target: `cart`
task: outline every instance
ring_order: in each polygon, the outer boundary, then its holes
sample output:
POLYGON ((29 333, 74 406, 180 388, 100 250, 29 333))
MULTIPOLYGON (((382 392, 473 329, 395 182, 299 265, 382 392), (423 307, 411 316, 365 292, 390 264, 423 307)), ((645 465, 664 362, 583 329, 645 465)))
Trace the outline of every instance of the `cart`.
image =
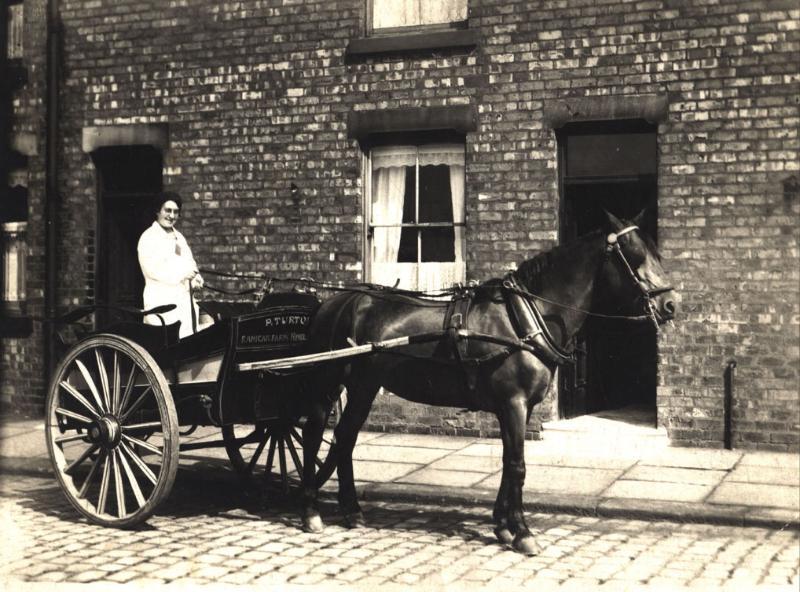
MULTIPOLYGON (((118 322, 87 335, 69 347, 53 374, 46 399, 46 435, 49 454, 58 480, 70 504, 92 523, 123 528, 133 527, 145 521, 173 489, 181 452, 199 448, 224 447, 233 469, 246 479, 262 468, 288 490, 291 473, 302 474, 302 466, 303 370, 267 371, 258 367, 263 362, 306 355, 307 329, 321 301, 312 290, 269 293, 255 306, 251 304, 209 306, 215 321, 211 326, 179 341, 176 325, 146 325, 140 322, 118 322), (211 442, 180 441, 200 426, 217 426, 222 438, 211 442)), ((326 436, 327 448, 317 460, 317 483, 320 487, 332 474, 335 464, 334 444, 326 436)), ((70 323, 95 310, 93 306, 69 314, 70 323)), ((146 312, 166 312, 171 306, 146 312)))

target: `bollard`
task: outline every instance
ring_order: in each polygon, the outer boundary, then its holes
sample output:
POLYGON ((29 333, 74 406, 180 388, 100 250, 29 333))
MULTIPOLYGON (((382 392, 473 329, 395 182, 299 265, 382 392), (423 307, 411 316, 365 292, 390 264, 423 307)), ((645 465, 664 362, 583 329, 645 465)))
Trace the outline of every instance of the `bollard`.
POLYGON ((724 449, 732 450, 732 408, 734 399, 735 387, 735 371, 737 364, 736 359, 731 359, 727 364, 724 375, 724 398, 723 402, 724 422, 724 432, 723 436, 724 442, 724 449))

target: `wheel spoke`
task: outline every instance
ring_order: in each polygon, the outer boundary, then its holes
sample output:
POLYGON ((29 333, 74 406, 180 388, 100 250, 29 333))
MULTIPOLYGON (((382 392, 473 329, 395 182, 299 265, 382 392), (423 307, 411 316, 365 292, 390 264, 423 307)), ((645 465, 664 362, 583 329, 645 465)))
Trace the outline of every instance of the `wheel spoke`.
POLYGON ((303 468, 302 462, 300 460, 297 451, 293 442, 292 443, 291 435, 287 435, 285 439, 297 471, 299 476, 302 478, 303 468))
POLYGON ((94 462, 91 469, 84 482, 78 494, 78 498, 84 498, 89 487, 100 465, 105 458, 106 454, 105 450, 101 450, 97 458, 94 462))
POLYGON ((107 453, 105 456, 105 463, 103 467, 103 472, 101 480, 100 492, 98 502, 98 512, 101 514, 105 513, 105 508, 107 501, 112 459, 107 453))
POLYGON ((55 438, 55 442, 59 444, 81 440, 85 440, 88 436, 88 434, 80 433, 66 436, 62 436, 55 438))
POLYGON ((115 415, 119 415, 126 406, 132 392, 136 377, 138 373, 138 366, 132 361, 132 367, 124 390, 122 394, 121 400, 114 412, 115 415))
POLYGON ((270 440, 270 448, 269 448, 267 461, 265 467, 265 476, 269 476, 273 466, 276 446, 277 440, 275 437, 271 437, 270 440))
POLYGON ((55 409, 55 413, 61 415, 72 418, 79 422, 87 424, 91 424, 92 420, 84 416, 66 409, 60 407, 55 409))
POLYGON ((157 484, 157 477, 146 464, 126 443, 121 442, 120 447, 130 458, 134 463, 154 486, 157 484))
POLYGON ((121 378, 120 374, 118 353, 115 349, 113 359, 113 378, 111 396, 111 403, 110 408, 113 414, 117 412, 120 395, 121 378))
POLYGON ((112 451, 113 469, 114 482, 117 502, 117 514, 119 518, 123 518, 127 513, 125 495, 121 472, 118 459, 119 451, 116 449, 112 451))
POLYGON ((112 409, 111 402, 111 396, 107 371, 102 356, 100 348, 94 349, 98 372, 100 379, 103 400, 104 406, 104 410, 108 411, 112 409))
POLYGON ((132 444, 140 447, 160 456, 163 456, 163 451, 155 446, 145 441, 128 435, 124 433, 122 435, 122 439, 132 444))
POLYGON ((90 404, 88 400, 81 395, 72 385, 65 381, 61 381, 58 385, 71 395, 87 409, 95 419, 100 417, 100 415, 94 407, 90 404))
POLYGON ((119 451, 118 458, 123 469, 126 478, 130 485, 139 508, 145 505, 146 501, 135 476, 129 464, 120 448, 119 451))
POLYGON ((130 407, 126 412, 123 407, 120 413, 121 413, 119 421, 122 423, 143 404, 148 394, 148 393, 152 392, 152 385, 148 385, 148 386, 142 393, 139 397, 130 407))
POLYGON ((81 455, 64 468, 63 473, 69 474, 75 468, 85 460, 99 448, 99 444, 93 444, 85 450, 81 455))
POLYGON ((291 432, 300 445, 301 446, 303 446, 303 439, 301 435, 298 431, 296 427, 292 427, 291 432))
POLYGON ((122 432, 127 432, 146 429, 159 428, 159 432, 162 427, 162 423, 157 421, 155 422, 149 422, 137 424, 133 424, 126 426, 121 426, 122 432))
POLYGON ((106 412, 107 410, 104 406, 96 385, 88 370, 81 360, 76 358, 75 362, 79 369, 98 406, 101 412, 106 412))
POLYGON ((279 463, 281 475, 281 480, 283 485, 284 493, 288 492, 288 477, 286 463, 285 452, 285 448, 283 436, 278 436, 279 452, 279 463))
POLYGON ((253 456, 248 465, 248 472, 252 473, 257 462, 263 451, 267 441, 270 437, 269 431, 267 431, 264 438, 260 441, 256 450, 253 456))

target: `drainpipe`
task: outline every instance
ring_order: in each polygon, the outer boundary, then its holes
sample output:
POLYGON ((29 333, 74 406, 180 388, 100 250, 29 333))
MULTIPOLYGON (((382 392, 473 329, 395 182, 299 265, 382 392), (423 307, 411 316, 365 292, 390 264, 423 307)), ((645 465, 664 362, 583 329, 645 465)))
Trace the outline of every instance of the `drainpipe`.
POLYGON ((737 364, 736 359, 731 359, 727 364, 724 376, 723 425, 723 444, 725 449, 730 450, 732 449, 733 432, 732 427, 732 408, 734 403, 735 393, 735 376, 737 364))
MULTIPOLYGON (((54 318, 57 313, 57 241, 59 201, 58 188, 58 142, 60 53, 62 30, 59 15, 58 0, 48 0, 47 9, 46 101, 45 192, 45 281, 44 290, 46 318, 54 318)), ((44 343, 46 380, 48 385, 56 362, 55 326, 51 323, 44 323, 44 343)))

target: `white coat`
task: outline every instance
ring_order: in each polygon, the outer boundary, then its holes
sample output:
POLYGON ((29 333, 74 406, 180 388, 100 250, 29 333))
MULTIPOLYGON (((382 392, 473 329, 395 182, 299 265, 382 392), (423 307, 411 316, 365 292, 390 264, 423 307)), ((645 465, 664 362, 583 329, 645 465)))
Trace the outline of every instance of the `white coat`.
MULTIPOLYGON (((139 264, 145 279, 145 286, 143 294, 143 308, 147 309, 166 304, 176 304, 176 309, 161 315, 167 325, 180 320, 179 336, 183 338, 193 333, 192 308, 199 323, 199 313, 197 305, 190 293, 190 275, 198 270, 191 251, 183 235, 175 229, 169 233, 155 221, 140 237, 137 248, 139 264)), ((143 322, 160 326, 161 322, 156 315, 147 315, 143 322)))

